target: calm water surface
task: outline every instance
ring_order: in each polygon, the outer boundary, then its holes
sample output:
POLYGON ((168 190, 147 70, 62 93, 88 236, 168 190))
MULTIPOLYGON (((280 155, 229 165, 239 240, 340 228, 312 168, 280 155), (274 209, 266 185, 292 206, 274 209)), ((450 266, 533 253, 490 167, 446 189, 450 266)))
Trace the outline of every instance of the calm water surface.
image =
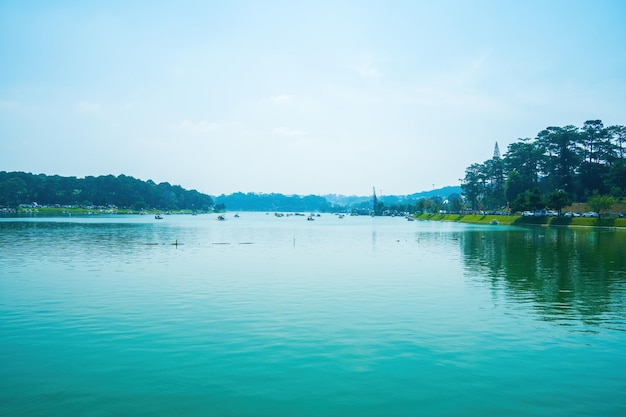
POLYGON ((161 221, 147 216, 17 219, 0 219, 0 416, 555 416, 626 416, 626 232, 467 225, 386 218, 320 216, 313 223, 296 216, 279 218, 263 213, 243 213, 219 223, 213 215, 167 216, 161 221))

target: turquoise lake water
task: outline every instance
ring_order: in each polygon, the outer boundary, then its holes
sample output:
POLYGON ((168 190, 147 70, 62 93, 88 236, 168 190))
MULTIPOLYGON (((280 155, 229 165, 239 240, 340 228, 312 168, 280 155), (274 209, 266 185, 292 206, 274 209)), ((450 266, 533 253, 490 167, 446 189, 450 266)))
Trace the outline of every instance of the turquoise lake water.
POLYGON ((401 218, 339 217, 325 213, 311 223, 299 216, 278 218, 264 213, 242 213, 217 222, 214 215, 172 215, 160 220, 147 216, 0 219, 0 416, 599 416, 626 416, 626 231, 462 225, 457 223, 409 222, 401 218))

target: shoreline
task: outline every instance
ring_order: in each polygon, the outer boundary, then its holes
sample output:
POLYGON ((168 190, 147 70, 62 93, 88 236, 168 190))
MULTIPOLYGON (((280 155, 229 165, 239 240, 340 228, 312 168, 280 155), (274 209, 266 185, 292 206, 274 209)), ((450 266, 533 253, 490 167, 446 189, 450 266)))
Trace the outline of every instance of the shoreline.
MULTIPOLYGON (((4 217, 54 217, 83 216, 114 215, 155 215, 159 214, 164 215, 191 215, 195 212, 189 209, 177 210, 172 211, 152 209, 139 210, 127 209, 98 209, 76 208, 59 208, 45 207, 34 209, 25 209, 21 208, 17 210, 11 211, 0 212, 0 215, 4 217)), ((197 210, 196 214, 204 214, 207 212, 197 210)))
POLYGON ((590 228, 622 230, 626 230, 626 218, 578 218, 548 217, 544 216, 538 217, 511 216, 505 215, 474 215, 452 214, 423 214, 413 217, 418 221, 444 221, 465 223, 490 225, 493 220, 497 221, 499 225, 533 226, 554 227, 590 228))

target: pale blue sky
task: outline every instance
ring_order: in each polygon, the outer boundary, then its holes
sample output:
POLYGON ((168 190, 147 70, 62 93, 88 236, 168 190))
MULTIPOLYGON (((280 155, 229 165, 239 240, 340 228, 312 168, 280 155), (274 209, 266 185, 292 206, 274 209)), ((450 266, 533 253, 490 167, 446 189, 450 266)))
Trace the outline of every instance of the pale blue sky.
POLYGON ((582 125, 588 119, 602 119, 606 125, 626 123, 626 1, 180 1, 172 2, 132 1, 0 1, 0 170, 79 176, 121 174, 175 184, 214 195, 239 191, 296 194, 368 194, 374 185, 385 194, 406 194, 459 183, 467 166, 490 158, 497 140, 502 152, 519 137, 533 137, 546 126, 582 125))

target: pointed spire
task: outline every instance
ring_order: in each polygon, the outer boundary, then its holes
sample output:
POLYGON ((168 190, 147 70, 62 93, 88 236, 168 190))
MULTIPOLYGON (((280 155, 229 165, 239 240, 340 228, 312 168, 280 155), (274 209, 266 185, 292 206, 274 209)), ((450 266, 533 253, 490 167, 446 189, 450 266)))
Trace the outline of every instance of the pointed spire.
POLYGON ((494 150, 493 159, 500 159, 500 153, 498 143, 496 140, 494 150))

